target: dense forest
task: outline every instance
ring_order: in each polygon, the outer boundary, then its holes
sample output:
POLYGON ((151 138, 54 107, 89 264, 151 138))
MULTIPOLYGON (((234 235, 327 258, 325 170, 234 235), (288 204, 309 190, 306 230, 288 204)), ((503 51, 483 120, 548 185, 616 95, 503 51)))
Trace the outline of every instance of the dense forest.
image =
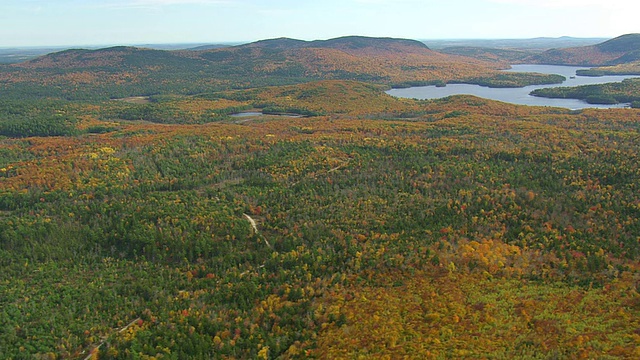
POLYGON ((567 87, 547 88, 534 90, 530 95, 553 98, 571 98, 583 100, 592 104, 608 104, 631 103, 633 107, 640 107, 640 79, 631 78, 618 83, 609 83, 594 85, 587 85, 575 87, 567 87))
MULTIPOLYGON (((140 358, 148 359, 457 358, 583 358, 624 359, 640 357, 640 140, 640 109, 586 110, 517 106, 464 95, 429 101, 392 98, 384 93, 389 83, 306 76, 272 86, 258 86, 260 75, 244 83, 242 73, 212 86, 188 85, 190 79, 159 70, 146 80, 152 92, 110 68, 86 70, 76 83, 67 81, 81 74, 74 66, 52 75, 56 62, 51 58, 0 69, 0 120, 0 330, 0 359, 140 358), (256 113, 242 117, 230 116, 244 110, 256 113), (120 80, 104 85, 102 79, 112 77, 120 80), (47 68, 30 69, 47 61, 47 68)), ((414 68, 396 77, 410 79, 414 68)), ((365 52, 381 50, 364 43, 365 52)), ((473 77, 492 77, 491 71, 473 77)))

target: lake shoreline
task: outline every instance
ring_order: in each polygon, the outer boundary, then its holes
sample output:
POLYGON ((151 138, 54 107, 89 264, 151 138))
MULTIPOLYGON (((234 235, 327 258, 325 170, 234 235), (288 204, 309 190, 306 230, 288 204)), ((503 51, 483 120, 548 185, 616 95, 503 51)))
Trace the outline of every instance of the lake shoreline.
POLYGON ((519 64, 512 66, 504 72, 536 72, 546 74, 557 74, 565 77, 565 81, 559 84, 541 85, 533 85, 517 88, 501 88, 489 87, 472 84, 446 84, 446 86, 421 86, 398 89, 397 88, 386 91, 386 93, 395 97, 421 99, 421 100, 442 98, 454 95, 470 95, 488 99, 521 105, 560 107, 575 110, 587 108, 627 108, 631 104, 590 104, 584 101, 576 99, 562 99, 530 96, 531 92, 538 89, 556 87, 568 87, 615 82, 619 82, 628 78, 635 78, 639 76, 605 76, 596 78, 590 77, 577 76, 575 72, 589 68, 584 67, 570 66, 547 65, 519 64))

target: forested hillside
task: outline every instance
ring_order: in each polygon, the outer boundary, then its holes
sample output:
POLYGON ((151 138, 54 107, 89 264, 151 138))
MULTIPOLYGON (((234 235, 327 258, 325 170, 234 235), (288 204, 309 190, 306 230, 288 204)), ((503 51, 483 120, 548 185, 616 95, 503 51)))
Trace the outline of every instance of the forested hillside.
POLYGON ((501 67, 506 67, 506 63, 487 62, 465 57, 442 54, 430 50, 422 43, 413 40, 357 37, 347 37, 328 40, 307 42, 290 39, 272 39, 240 46, 198 51, 171 51, 121 47, 92 50, 75 49, 56 53, 18 64, 0 66, 0 88, 5 98, 54 98, 72 100, 94 100, 168 94, 190 95, 232 89, 295 84, 326 79, 355 80, 390 86, 404 86, 453 82, 468 82, 491 86, 522 86, 530 84, 547 84, 560 82, 556 77, 538 74, 505 74, 497 71, 501 67))
POLYGON ((115 102, 87 105, 58 102, 23 104, 3 103, 4 112, 29 113, 29 119, 55 112, 65 117, 69 133, 5 134, 0 177, 2 293, 2 357, 34 355, 75 359, 95 350, 103 358, 155 356, 234 358, 290 358, 376 356, 453 357, 504 356, 632 357, 637 355, 640 302, 637 291, 638 265, 638 113, 631 110, 570 114, 562 110, 512 106, 464 96, 432 102, 393 99, 370 85, 348 82, 323 82, 301 86, 212 94, 207 98, 174 98, 148 104, 115 102), (265 117, 221 120, 207 125, 167 125, 190 113, 194 117, 229 105, 250 108, 257 102, 324 113, 308 118, 265 117), (152 105, 168 113, 134 122, 120 120, 113 112, 152 105))
POLYGON ((484 47, 462 46, 456 46, 452 47, 449 47, 439 50, 440 52, 453 55, 470 57, 485 61, 504 62, 506 61, 510 63, 518 63, 531 56, 533 51, 530 51, 515 49, 489 48, 484 47))
POLYGON ((592 104, 606 104, 631 103, 633 107, 640 107, 640 79, 635 79, 631 78, 618 83, 609 83, 594 85, 587 85, 575 87, 563 87, 539 89, 532 92, 532 95, 553 98, 571 98, 580 99, 592 104))
POLYGON ((565 65, 590 66, 610 66, 633 62, 640 60, 640 34, 626 34, 596 45, 570 48, 561 48, 548 50, 540 54, 534 55, 524 60, 524 62, 533 63, 565 65))

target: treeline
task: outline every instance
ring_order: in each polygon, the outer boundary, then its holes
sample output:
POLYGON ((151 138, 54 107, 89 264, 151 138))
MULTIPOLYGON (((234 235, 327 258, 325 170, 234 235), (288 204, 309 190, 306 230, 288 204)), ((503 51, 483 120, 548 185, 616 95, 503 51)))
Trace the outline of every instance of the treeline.
POLYGON ((10 137, 53 136, 68 136, 80 134, 77 128, 77 120, 67 104, 57 101, 18 101, 4 100, 0 102, 0 135, 10 137))
POLYGON ((530 95, 551 98, 570 98, 583 100, 592 104, 607 104, 632 103, 632 107, 638 107, 640 99, 640 80, 636 79, 626 79, 619 83, 611 83, 591 85, 587 85, 575 87, 569 87, 547 88, 534 90, 530 95))
POLYGON ((513 88, 522 87, 530 85, 535 85, 556 84, 564 82, 567 79, 560 75, 552 74, 522 73, 501 72, 490 76, 476 77, 470 77, 458 80, 452 80, 446 81, 442 80, 420 81, 407 81, 399 83, 395 83, 390 86, 393 88, 404 88, 420 86, 429 86, 433 85, 437 87, 444 87, 447 83, 454 84, 472 84, 494 88, 513 88))
POLYGON ((563 82, 567 79, 563 76, 555 74, 519 73, 503 72, 492 76, 467 78, 461 81, 450 81, 450 83, 466 83, 495 88, 514 88, 532 85, 558 84, 563 82))
POLYGON ((71 118, 60 115, 55 116, 46 116, 31 118, 16 118, 9 120, 0 121, 0 135, 11 137, 53 136, 69 136, 78 134, 79 132, 75 126, 75 120, 71 118))
POLYGON ((223 120, 227 119, 229 115, 237 113, 251 108, 253 106, 240 104, 236 106, 229 106, 221 108, 211 107, 203 107, 195 111, 192 109, 182 109, 174 103, 167 102, 161 103, 139 104, 111 104, 107 105, 101 115, 102 119, 142 120, 155 123, 172 124, 201 124, 223 120))

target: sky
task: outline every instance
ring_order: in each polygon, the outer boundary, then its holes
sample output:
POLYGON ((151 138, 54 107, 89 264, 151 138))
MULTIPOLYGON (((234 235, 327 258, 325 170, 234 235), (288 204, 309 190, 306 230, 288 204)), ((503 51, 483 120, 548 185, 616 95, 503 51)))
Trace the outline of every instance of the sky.
POLYGON ((623 34, 640 32, 640 1, 635 0, 187 0, 0 0, 0 47, 161 44, 174 43, 215 43, 246 42, 279 37, 287 37, 305 40, 326 39, 349 35, 392 37, 416 39, 517 39, 539 37, 615 37, 623 34))

